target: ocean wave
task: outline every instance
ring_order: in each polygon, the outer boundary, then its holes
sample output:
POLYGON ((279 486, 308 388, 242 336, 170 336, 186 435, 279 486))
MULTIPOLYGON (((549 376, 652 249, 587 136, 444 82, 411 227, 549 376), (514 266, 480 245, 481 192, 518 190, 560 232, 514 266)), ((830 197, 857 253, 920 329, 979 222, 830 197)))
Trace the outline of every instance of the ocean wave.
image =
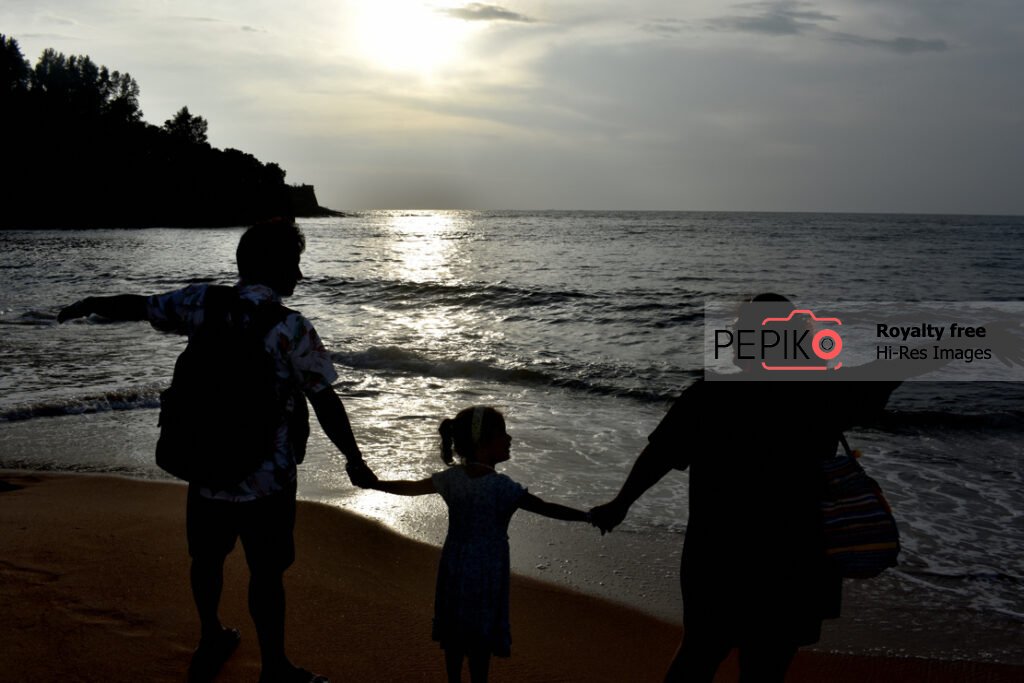
POLYGON ((926 577, 943 580, 974 581, 996 583, 1010 585, 1024 585, 1024 577, 996 568, 983 567, 971 568, 930 569, 918 568, 908 568, 904 567, 899 570, 905 574, 909 574, 920 577, 926 577))
POLYGON ((621 380, 629 377, 636 378, 633 374, 616 368, 592 365, 585 368, 566 365, 550 369, 539 369, 523 367, 502 367, 493 363, 481 360, 445 359, 431 358, 418 352, 393 346, 378 346, 355 352, 332 352, 332 358, 336 363, 353 369, 406 374, 443 379, 462 379, 534 386, 547 386, 605 396, 614 396, 648 402, 666 402, 678 395, 678 390, 643 389, 623 384, 621 380))
POLYGON ((965 600, 973 609, 995 612, 1019 622, 1024 622, 1024 606, 1020 599, 1020 589, 1024 579, 1020 576, 993 568, 960 568, 938 569, 909 568, 901 566, 893 571, 901 578, 926 589, 949 595, 953 595, 965 600))
POLYGON ((448 379, 460 378, 502 382, 544 384, 550 382, 551 378, 543 372, 513 368, 502 368, 484 361, 470 360, 432 359, 414 351, 392 346, 369 347, 366 351, 343 353, 333 353, 332 357, 335 362, 355 369, 387 371, 448 379))
POLYGON ((49 326, 56 322, 56 311, 47 311, 29 310, 11 318, 7 318, 0 314, 0 324, 7 325, 40 326, 49 326))
POLYGON ((928 410, 895 410, 887 412, 878 419, 877 426, 893 432, 940 429, 962 431, 1024 431, 1024 411, 1014 410, 975 414, 928 410))
POLYGON ((6 408, 0 411, 0 420, 15 421, 44 417, 52 417, 129 410, 159 408, 160 388, 146 387, 143 388, 119 389, 94 395, 70 397, 51 401, 21 404, 6 408))
POLYGON ((360 280, 340 278, 321 278, 310 283, 330 295, 349 298, 354 290, 368 296, 368 300, 380 303, 397 303, 407 301, 419 307, 425 304, 472 306, 476 305, 499 308, 545 305, 594 298, 592 294, 572 290, 552 291, 515 286, 504 283, 444 283, 433 281, 422 282, 403 280, 360 280))
POLYGON ((490 283, 444 283, 433 281, 422 282, 402 280, 364 280, 337 278, 320 278, 311 284, 323 295, 331 299, 350 300, 355 295, 365 302, 398 310, 437 306, 512 312, 513 320, 534 319, 548 323, 590 324, 605 325, 625 324, 634 327, 662 329, 697 324, 704 320, 703 301, 691 290, 681 287, 668 292, 627 291, 585 291, 510 285, 504 282, 490 283))

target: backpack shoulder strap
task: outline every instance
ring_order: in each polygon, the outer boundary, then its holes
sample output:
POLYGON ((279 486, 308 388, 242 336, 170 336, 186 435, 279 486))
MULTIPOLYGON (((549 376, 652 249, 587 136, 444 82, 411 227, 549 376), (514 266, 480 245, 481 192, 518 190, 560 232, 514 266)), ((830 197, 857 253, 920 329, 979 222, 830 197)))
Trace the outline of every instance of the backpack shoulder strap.
POLYGON ((203 306, 204 310, 221 311, 228 311, 240 300, 237 291, 233 287, 222 285, 209 285, 206 289, 203 301, 203 306))
POLYGON ((279 303, 270 303, 250 304, 242 302, 244 308, 248 304, 249 321, 248 330, 252 335, 263 338, 277 325, 284 321, 292 311, 279 303))
POLYGON ((223 328, 223 326, 240 324, 243 316, 249 318, 242 328, 246 336, 263 337, 276 325, 281 322, 293 311, 276 302, 255 303, 242 298, 236 287, 221 285, 208 285, 203 303, 205 327, 209 321, 209 328, 223 328))

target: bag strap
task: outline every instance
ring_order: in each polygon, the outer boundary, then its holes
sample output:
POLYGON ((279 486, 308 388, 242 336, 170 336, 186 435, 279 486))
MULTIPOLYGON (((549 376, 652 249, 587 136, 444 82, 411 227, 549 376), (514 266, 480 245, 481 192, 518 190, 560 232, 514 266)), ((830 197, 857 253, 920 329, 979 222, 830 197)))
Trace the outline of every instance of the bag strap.
POLYGON ((839 439, 845 451, 846 455, 851 458, 855 458, 856 456, 853 451, 850 447, 844 433, 840 431, 839 435, 839 439))
MULTIPOLYGON (((268 303, 253 304, 249 311, 250 321, 247 331, 255 337, 262 339, 278 324, 284 321, 292 311, 279 303, 268 303)), ((242 302, 243 309, 248 302, 242 302)))
POLYGON ((839 435, 839 439, 844 449, 846 456, 853 460, 857 460, 861 457, 862 453, 859 449, 851 449, 851 448, 846 439, 844 433, 840 432, 839 435))
POLYGON ((255 303, 243 299, 235 287, 220 285, 210 285, 207 290, 204 302, 205 318, 202 328, 215 329, 226 324, 238 324, 238 317, 246 313, 249 319, 248 324, 243 327, 245 335, 262 339, 275 326, 284 320, 292 311, 278 302, 269 302, 255 303))

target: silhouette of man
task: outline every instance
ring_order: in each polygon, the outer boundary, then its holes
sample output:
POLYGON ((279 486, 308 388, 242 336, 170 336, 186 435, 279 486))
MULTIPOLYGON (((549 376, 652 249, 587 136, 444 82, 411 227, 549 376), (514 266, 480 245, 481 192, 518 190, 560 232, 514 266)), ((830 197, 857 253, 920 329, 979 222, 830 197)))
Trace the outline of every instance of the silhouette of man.
MULTIPOLYGON (((297 457, 302 459, 290 430, 305 429, 305 401, 295 388, 308 398, 324 431, 347 459, 346 469, 353 484, 366 487, 377 479, 364 462, 342 403, 331 384, 338 379, 329 356, 311 323, 297 312, 289 311, 264 337, 264 346, 272 357, 281 395, 288 397, 276 431, 273 455, 240 483, 219 491, 190 483, 187 499, 186 528, 191 564, 191 586, 201 625, 201 637, 189 667, 190 681, 211 680, 240 643, 239 631, 222 626, 217 612, 223 585, 223 563, 240 537, 250 571, 248 606, 258 634, 262 662, 261 683, 325 683, 327 679, 291 664, 284 650, 285 610, 284 571, 293 563, 297 457), (302 418, 298 423, 293 417, 297 410, 302 418)), ((241 300, 257 305, 281 302, 279 298, 291 295, 302 276, 299 264, 305 245, 304 235, 292 222, 276 221, 253 226, 242 235, 236 254, 240 279, 235 288, 241 300)), ((203 322, 209 285, 198 284, 157 296, 123 295, 87 298, 60 311, 58 322, 93 314, 116 320, 148 320, 157 330, 192 335, 203 322)))
MULTIPOLYGON (((623 521, 632 503, 673 469, 689 470, 689 513, 681 563, 684 637, 664 680, 711 683, 722 660, 736 647, 739 651, 741 681, 781 682, 798 647, 819 641, 822 619, 839 617, 842 579, 826 560, 819 508, 822 495, 821 460, 834 456, 842 431, 882 410, 897 382, 768 381, 697 381, 685 390, 649 438, 614 500, 591 511, 593 523, 608 532, 623 521)), ((760 295, 755 302, 776 304, 783 316, 794 306, 780 295, 760 295)), ((761 372, 760 366, 735 358, 735 363, 750 375, 761 372)), ((761 323, 738 322, 737 330, 761 323)))

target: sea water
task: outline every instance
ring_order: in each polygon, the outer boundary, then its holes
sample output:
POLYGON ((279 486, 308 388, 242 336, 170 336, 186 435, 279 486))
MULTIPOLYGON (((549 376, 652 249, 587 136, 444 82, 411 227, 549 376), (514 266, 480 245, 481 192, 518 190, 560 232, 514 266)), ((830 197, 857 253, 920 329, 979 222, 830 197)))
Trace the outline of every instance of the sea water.
MULTIPOLYGON (((742 299, 769 290, 800 299, 847 301, 1021 301, 1024 296, 1024 217, 620 212, 374 211, 343 218, 300 221, 308 243, 301 267, 305 277, 287 303, 311 319, 333 355, 342 395, 367 460, 382 478, 420 478, 438 469, 436 424, 469 404, 490 403, 505 411, 514 455, 502 470, 546 499, 587 509, 612 497, 674 397, 702 373, 704 302, 742 299)), ((0 467, 163 477, 152 462, 158 400, 185 340, 156 332, 144 323, 111 323, 95 317, 57 326, 59 308, 87 295, 165 292, 191 282, 233 283, 238 228, 1 232, 0 242, 0 467)), ((1000 625, 996 640, 1012 641, 1024 620, 1024 492, 1021 463, 1024 455, 1024 387, 1018 384, 913 382, 896 390, 880 423, 848 433, 852 445, 865 451, 864 466, 883 486, 899 519, 904 548, 899 569, 852 589, 874 627, 893 607, 907 604, 1000 625)), ((637 502, 623 527, 602 540, 593 529, 518 515, 512 529, 515 570, 628 602, 664 617, 678 619, 678 553, 686 523, 687 474, 673 472, 637 502)), ((305 497, 360 512, 417 539, 438 544, 444 537, 444 511, 436 497, 409 500, 351 488, 336 451, 316 429, 300 485, 305 497)), ((956 655, 1024 662, 1024 646, 965 643, 956 655)))

